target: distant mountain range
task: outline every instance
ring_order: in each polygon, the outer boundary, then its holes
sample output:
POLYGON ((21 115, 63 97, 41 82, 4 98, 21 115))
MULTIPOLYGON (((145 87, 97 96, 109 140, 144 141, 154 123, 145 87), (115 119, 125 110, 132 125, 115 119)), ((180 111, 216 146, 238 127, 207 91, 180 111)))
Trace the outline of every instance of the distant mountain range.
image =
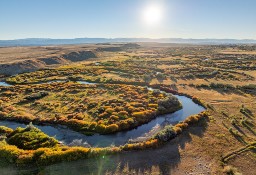
POLYGON ((38 46, 53 45, 74 44, 82 44, 103 43, 116 43, 120 42, 124 43, 133 42, 150 42, 167 43, 188 44, 208 44, 206 45, 213 44, 256 44, 256 40, 248 40, 226 39, 193 39, 171 38, 152 39, 146 38, 83 38, 65 39, 61 39, 39 38, 26 38, 28 39, 7 40, 0 40, 0 45, 1 47, 14 46, 38 46))

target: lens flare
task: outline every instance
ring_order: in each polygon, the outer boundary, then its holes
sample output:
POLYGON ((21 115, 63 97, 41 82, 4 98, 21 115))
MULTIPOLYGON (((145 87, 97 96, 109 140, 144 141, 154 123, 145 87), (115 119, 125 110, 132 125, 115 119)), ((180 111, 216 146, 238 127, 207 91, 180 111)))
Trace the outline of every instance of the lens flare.
POLYGON ((163 16, 163 11, 162 7, 156 4, 152 4, 148 6, 144 9, 143 14, 143 20, 148 24, 153 25, 158 23, 162 20, 163 16))

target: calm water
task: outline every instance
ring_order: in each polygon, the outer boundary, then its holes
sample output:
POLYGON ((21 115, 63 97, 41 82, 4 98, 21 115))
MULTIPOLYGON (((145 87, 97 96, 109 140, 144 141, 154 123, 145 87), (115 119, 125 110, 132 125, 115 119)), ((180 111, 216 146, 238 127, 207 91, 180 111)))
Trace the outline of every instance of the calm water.
POLYGON ((77 81, 78 83, 83 84, 96 84, 98 83, 93 83, 85 81, 77 81))
POLYGON ((11 86, 11 85, 5 82, 1 82, 0 80, 0 86, 11 86))
MULTIPOLYGON (((148 123, 138 127, 135 129, 128 131, 119 132, 115 134, 107 135, 102 135, 96 134, 92 136, 87 136, 77 132, 71 130, 63 126, 35 126, 37 127, 50 136, 54 137, 66 145, 73 146, 86 146, 84 147, 93 146, 104 147, 112 145, 118 146, 127 143, 129 139, 135 139, 139 137, 143 137, 144 136, 155 127, 160 125, 171 124, 175 124, 179 122, 184 120, 191 115, 197 114, 205 110, 203 107, 196 104, 189 98, 182 96, 175 95, 183 105, 182 109, 171 114, 163 115, 159 116, 155 119, 148 123)), ((0 125, 3 125, 12 128, 22 127, 26 127, 26 125, 21 123, 5 121, 0 121, 0 125)), ((91 83, 84 81, 78 81, 78 83, 83 84, 94 84, 96 83, 91 83)), ((0 82, 0 85, 5 86, 10 86, 9 84, 4 82, 0 82)), ((61 82, 65 82, 64 81, 57 81, 50 81, 46 83, 61 82)), ((148 88, 152 90, 152 88, 148 88)))
MULTIPOLYGON (((69 81, 63 80, 54 80, 50 81, 41 83, 35 83, 37 84, 41 84, 48 83, 46 84, 56 83, 67 82, 69 81)), ((97 83, 93 83, 85 81, 77 81, 77 83, 82 84, 95 84, 97 83)), ((0 86, 11 86, 11 85, 3 81, 0 81, 0 86)))
MULTIPOLYGON (((96 134, 92 136, 87 136, 77 132, 73 131, 62 126, 55 126, 57 127, 49 126, 35 126, 37 127, 50 136, 54 137, 65 144, 70 146, 74 145, 83 146, 95 146, 104 147, 112 145, 118 146, 126 143, 130 139, 135 139, 144 135, 150 131, 154 127, 157 125, 162 125, 165 123, 171 124, 175 124, 187 118, 188 116, 200 113, 200 112, 204 111, 204 108, 194 103, 191 99, 184 96, 180 96, 174 95, 179 99, 183 106, 183 109, 171 114, 163 115, 160 116, 148 123, 138 127, 138 128, 129 131, 125 131, 114 134, 108 135, 102 135, 96 134)), ((20 127, 24 127, 27 125, 14 122, 4 121, 0 121, 0 125, 3 125, 12 128, 20 127)))
MULTIPOLYGON (((181 145, 175 143, 169 143, 155 150, 134 151, 126 153, 82 160, 70 162, 65 162, 39 168, 35 167, 25 168, 18 168, 12 165, 8 165, 0 166, 0 175, 21 174, 38 174, 61 175, 78 174, 76 175, 93 174, 104 174, 109 171, 114 171, 119 163, 122 167, 127 165, 131 168, 137 171, 141 171, 141 167, 149 167, 153 166, 160 167, 160 169, 165 175, 165 170, 169 170, 174 167, 179 163, 179 147, 185 143, 180 143, 181 145)), ((183 105, 184 108, 174 113, 160 116, 150 122, 132 130, 110 135, 102 135, 86 136, 62 126, 36 126, 49 135, 55 137, 66 145, 93 146, 98 146, 102 147, 112 145, 110 144, 117 145, 125 144, 128 140, 143 136, 156 126, 167 124, 174 124, 185 119, 191 115, 197 114, 205 110, 204 108, 194 103, 191 99, 184 96, 179 96, 175 95, 183 105)), ((16 122, 0 121, 0 124, 12 128, 27 126, 16 122)), ((0 85, 5 86, 10 86, 4 82, 0 82, 0 85)), ((86 82, 82 84, 92 84, 86 82)), ((187 135, 188 139, 189 140, 189 135, 187 135)))

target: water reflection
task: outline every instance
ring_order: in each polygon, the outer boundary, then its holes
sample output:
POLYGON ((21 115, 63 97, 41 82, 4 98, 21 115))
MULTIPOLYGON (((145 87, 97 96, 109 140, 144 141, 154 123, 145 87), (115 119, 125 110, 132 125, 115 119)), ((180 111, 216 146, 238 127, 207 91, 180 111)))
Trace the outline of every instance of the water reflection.
MULTIPOLYGON (((170 124, 175 124, 186 119, 188 116, 192 115, 197 114, 205 110, 204 108, 196 104, 189 98, 182 96, 174 95, 179 99, 183 106, 181 110, 175 112, 175 113, 163 115, 160 116, 148 123, 138 127, 135 129, 128 131, 124 131, 109 135, 102 135, 96 134, 92 136, 87 136, 69 129, 65 127, 61 126, 35 126, 37 127, 50 136, 55 137, 60 141, 67 145, 73 146, 77 145, 78 146, 86 146, 84 147, 93 146, 104 147, 112 145, 116 145, 117 146, 125 144, 130 139, 135 139, 145 135, 158 125, 165 125, 167 121, 170 124)), ((0 121, 0 125, 3 125, 12 128, 23 127, 27 126, 25 124, 21 124, 16 122, 4 121, 0 121)))

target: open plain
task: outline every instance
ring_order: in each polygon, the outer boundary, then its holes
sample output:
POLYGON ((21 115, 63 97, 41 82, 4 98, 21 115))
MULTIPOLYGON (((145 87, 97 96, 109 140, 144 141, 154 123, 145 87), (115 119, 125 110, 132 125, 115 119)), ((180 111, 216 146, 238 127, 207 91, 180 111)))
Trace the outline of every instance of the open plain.
MULTIPOLYGON (((124 43, 112 44, 50 46, 38 47, 6 47, 0 48, 0 72, 2 81, 11 86, 0 86, 0 119, 19 122, 56 125, 60 124, 87 135, 98 133, 105 134, 116 133, 143 125, 159 115, 175 112, 181 107, 173 96, 168 96, 169 93, 183 95, 196 99, 206 108, 207 117, 194 122, 187 127, 174 125, 174 130, 178 135, 163 144, 158 143, 160 137, 152 138, 142 146, 127 145, 123 147, 118 147, 115 151, 111 150, 101 152, 96 150, 87 158, 77 155, 77 159, 66 161, 56 161, 40 158, 38 167, 29 168, 26 164, 29 160, 18 157, 18 162, 14 160, 10 165, 2 155, 0 167, 2 174, 28 173, 43 174, 86 174, 228 174, 238 174, 255 175, 256 153, 256 58, 256 45, 195 45, 144 43, 128 44, 124 43), (16 167, 18 163, 24 165, 16 167)), ((6 143, 0 143, 14 146, 11 141, 14 134, 7 135, 6 143)), ((3 135, 13 132, 6 129, 3 135)), ((71 149, 59 147, 54 149, 58 150, 71 149)), ((89 150, 80 150, 82 155, 89 150)), ((35 154, 32 159, 37 160, 35 154)), ((18 133, 24 131, 13 131, 18 133)), ((6 155, 6 150, 2 150, 6 155)))

